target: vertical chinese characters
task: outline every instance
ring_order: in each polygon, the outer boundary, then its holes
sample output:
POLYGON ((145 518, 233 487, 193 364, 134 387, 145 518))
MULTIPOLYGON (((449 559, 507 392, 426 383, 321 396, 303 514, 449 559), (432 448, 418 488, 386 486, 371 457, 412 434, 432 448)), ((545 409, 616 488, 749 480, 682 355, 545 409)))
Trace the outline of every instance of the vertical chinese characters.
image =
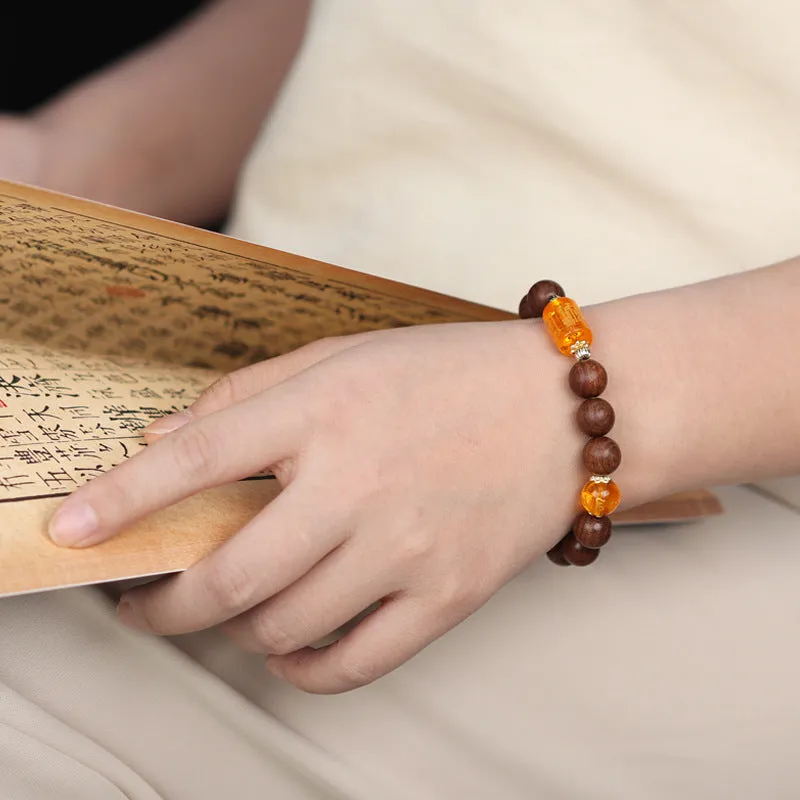
POLYGON ((202 371, 139 365, 128 361, 57 353, 44 348, 21 344, 0 343, 0 502, 67 493, 131 456, 142 446, 141 430, 160 416, 183 409, 215 376, 202 371))

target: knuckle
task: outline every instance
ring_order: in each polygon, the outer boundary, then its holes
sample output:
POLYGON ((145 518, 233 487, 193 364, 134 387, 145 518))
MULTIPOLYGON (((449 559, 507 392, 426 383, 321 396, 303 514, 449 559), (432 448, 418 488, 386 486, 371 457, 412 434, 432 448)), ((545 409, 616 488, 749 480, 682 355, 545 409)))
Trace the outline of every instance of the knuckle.
POLYGON ((194 405, 193 410, 196 412, 202 412, 207 409, 227 406, 238 402, 240 394, 239 388, 238 373, 233 373, 225 375, 210 386, 204 390, 194 405))
POLYGON ((436 544, 436 537, 425 529, 417 528, 412 531, 405 534, 399 544, 400 556, 404 561, 411 562, 416 562, 424 559, 432 553, 436 544))
POLYGON ((255 615, 252 621, 253 633, 258 642, 263 645, 269 654, 284 655, 300 650, 303 645, 294 637, 269 612, 265 611, 255 615))
POLYGON ((437 589, 437 594, 440 607, 457 616, 465 616, 477 608, 482 602, 482 595, 479 582, 467 580, 462 576, 441 576, 437 589))
POLYGON ((216 475, 222 465, 222 450, 217 440, 212 437, 202 425, 190 425, 176 433, 170 440, 172 447, 172 454, 180 474, 192 479, 199 479, 204 482, 208 477, 216 475))
POLYGON ((363 660, 352 658, 343 659, 339 666, 339 671, 342 683, 349 687, 359 687, 367 685, 375 681, 380 675, 380 671, 376 665, 363 660))
POLYGON ((206 581, 206 589, 212 603, 227 615, 232 616, 238 614, 251 607, 254 598, 255 588, 255 583, 249 572, 244 566, 232 562, 219 564, 208 574, 206 581))

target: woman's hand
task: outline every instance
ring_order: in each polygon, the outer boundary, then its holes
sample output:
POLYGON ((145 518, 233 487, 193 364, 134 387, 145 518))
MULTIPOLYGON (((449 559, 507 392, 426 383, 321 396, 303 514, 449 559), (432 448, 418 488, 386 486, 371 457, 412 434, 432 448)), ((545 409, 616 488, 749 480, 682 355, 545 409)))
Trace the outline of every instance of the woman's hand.
POLYGON ((77 491, 60 509, 50 528, 56 542, 85 546, 105 540, 139 517, 199 491, 271 468, 284 488, 280 495, 231 540, 187 572, 135 590, 122 599, 120 616, 132 626, 160 634, 180 634, 224 623, 233 639, 247 649, 270 655, 270 668, 299 687, 315 692, 337 692, 365 684, 393 669, 476 610, 508 580, 559 540, 570 523, 580 479, 580 437, 571 421, 575 405, 565 384, 568 365, 534 324, 513 322, 420 327, 326 340, 233 374, 210 389, 187 414, 160 421, 153 433, 176 428, 133 459, 77 491), (334 645, 315 650, 309 647, 379 601, 381 605, 334 645))

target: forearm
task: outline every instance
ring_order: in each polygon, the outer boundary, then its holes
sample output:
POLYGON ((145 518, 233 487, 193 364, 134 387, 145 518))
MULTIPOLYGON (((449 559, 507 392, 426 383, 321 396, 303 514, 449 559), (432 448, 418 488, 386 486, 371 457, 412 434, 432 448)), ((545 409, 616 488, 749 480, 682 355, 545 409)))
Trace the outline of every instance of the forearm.
POLYGON ((240 167, 278 91, 302 38, 308 7, 304 0, 217 0, 167 36, 78 85, 38 110, 33 118, 43 138, 35 182, 47 187, 160 216, 198 224, 215 219, 227 209, 240 167))
POLYGON ((800 345, 800 258, 774 266, 683 288, 616 301, 589 310, 596 336, 598 358, 609 366, 610 378, 607 396, 617 409, 619 421, 614 434, 625 451, 624 465, 620 470, 620 485, 630 487, 629 499, 635 502, 672 491, 719 484, 761 480, 768 477, 800 472, 800 371, 794 361, 800 345))

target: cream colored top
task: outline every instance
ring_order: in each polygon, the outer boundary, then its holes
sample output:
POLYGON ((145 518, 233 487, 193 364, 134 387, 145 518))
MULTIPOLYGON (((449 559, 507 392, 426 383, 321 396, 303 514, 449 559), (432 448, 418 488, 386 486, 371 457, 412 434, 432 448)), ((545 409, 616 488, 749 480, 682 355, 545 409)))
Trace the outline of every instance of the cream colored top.
POLYGON ((691 282, 800 255, 800 5, 790 0, 377 0, 323 0, 316 4, 306 44, 277 108, 255 148, 243 176, 230 232, 246 239, 510 309, 534 279, 554 276, 582 303, 691 282))

